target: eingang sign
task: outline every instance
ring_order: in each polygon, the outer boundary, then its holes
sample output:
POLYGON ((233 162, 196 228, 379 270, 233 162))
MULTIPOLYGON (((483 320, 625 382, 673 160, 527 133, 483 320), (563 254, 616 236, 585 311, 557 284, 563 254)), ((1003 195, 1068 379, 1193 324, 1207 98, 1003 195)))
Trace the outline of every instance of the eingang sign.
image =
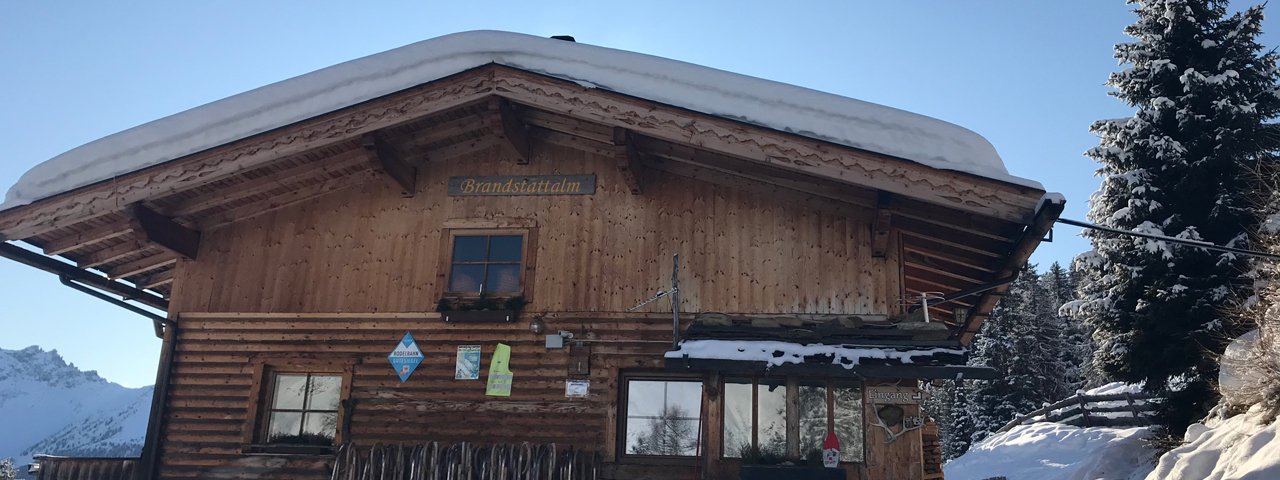
POLYGON ((596 188, 596 175, 541 175, 539 176, 457 176, 448 178, 448 196, 543 195, 593 195, 596 188))

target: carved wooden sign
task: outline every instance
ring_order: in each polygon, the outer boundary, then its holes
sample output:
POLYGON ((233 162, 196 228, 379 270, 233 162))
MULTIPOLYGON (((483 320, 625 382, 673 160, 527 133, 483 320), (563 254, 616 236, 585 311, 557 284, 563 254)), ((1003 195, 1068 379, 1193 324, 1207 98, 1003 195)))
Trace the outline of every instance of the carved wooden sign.
POLYGON ((883 404, 914 405, 919 404, 923 398, 923 393, 918 389, 910 387, 873 386, 867 388, 867 392, 868 402, 874 404, 883 404))
POLYGON ((539 176, 457 176, 448 178, 448 196, 500 196, 523 195, 592 195, 596 189, 596 175, 541 175, 539 176))

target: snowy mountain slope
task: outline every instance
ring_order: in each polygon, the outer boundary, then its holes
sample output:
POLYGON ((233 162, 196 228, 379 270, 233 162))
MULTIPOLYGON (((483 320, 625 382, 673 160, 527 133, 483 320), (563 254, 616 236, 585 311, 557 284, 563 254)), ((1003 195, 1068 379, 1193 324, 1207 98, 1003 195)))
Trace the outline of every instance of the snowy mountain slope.
POLYGON ((153 387, 128 388, 107 381, 92 371, 84 372, 67 363, 54 351, 46 351, 34 346, 19 350, 0 350, 0 423, 3 433, 0 437, 0 458, 14 457, 19 465, 25 465, 35 453, 82 456, 133 456, 139 453, 143 442, 153 387))

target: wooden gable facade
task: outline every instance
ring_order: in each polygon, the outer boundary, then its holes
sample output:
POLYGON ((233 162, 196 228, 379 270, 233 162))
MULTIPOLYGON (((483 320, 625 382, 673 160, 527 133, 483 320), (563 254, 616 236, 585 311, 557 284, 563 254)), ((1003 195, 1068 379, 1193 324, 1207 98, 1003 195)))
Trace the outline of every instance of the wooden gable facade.
MULTIPOLYGON (((706 312, 758 317, 798 315, 900 320, 912 313, 904 301, 930 291, 954 296, 928 312, 947 329, 931 346, 961 346, 975 333, 1012 274, 1024 263, 1062 207, 1059 202, 1036 208, 1045 192, 691 111, 500 65, 488 65, 0 213, 0 235, 72 261, 55 267, 6 245, 5 255, 168 312, 158 329, 165 343, 149 447, 140 469, 150 478, 328 478, 341 454, 332 448, 275 449, 262 436, 271 415, 290 413, 272 401, 276 374, 325 375, 338 379, 340 404, 299 413, 332 419, 335 444, 550 444, 598 454, 600 478, 737 478, 739 461, 724 434, 726 386, 735 381, 774 383, 791 392, 806 385, 846 385, 862 393, 878 386, 914 389, 917 376, 881 372, 835 379, 826 373, 753 374, 671 369, 663 356, 674 347, 669 298, 631 308, 672 283, 674 254, 679 254, 677 321, 683 330, 706 312), (699 389, 693 455, 637 455, 628 450, 628 384, 667 379, 693 382, 699 389), (511 322, 447 322, 440 302, 475 303, 460 288, 459 236, 520 238, 514 268, 486 270, 514 277, 495 298, 521 297, 525 303, 511 322), (594 176, 591 194, 461 195, 450 191, 451 179, 594 176), (510 346, 511 395, 486 396, 486 374, 498 344, 510 346), (405 381, 389 364, 388 354, 410 332, 425 358, 405 381), (463 344, 481 346, 480 380, 456 380, 455 355, 463 344), (566 397, 567 380, 589 380, 586 397, 566 397), (546 335, 564 332, 565 348, 548 348, 546 335)), ((844 463, 848 478, 926 478, 919 431, 897 438, 863 420, 858 460, 844 463)), ((876 419, 875 403, 866 403, 863 419, 876 419)))

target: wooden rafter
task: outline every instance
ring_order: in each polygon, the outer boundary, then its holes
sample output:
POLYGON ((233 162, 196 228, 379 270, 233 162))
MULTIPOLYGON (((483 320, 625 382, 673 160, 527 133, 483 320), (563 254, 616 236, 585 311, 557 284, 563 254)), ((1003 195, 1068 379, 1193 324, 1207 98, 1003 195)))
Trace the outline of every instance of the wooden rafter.
POLYGON ((77 262, 77 266, 83 269, 94 268, 111 263, 136 253, 146 248, 137 241, 130 240, 123 243, 87 254, 81 257, 77 262))
POLYGON ((165 252, 139 259, 108 269, 106 273, 109 279, 116 279, 132 277, 176 264, 178 260, 178 256, 170 252, 165 252))
POLYGON ((153 290, 162 286, 171 284, 174 279, 174 274, 175 270, 171 268, 148 276, 146 279, 139 282, 138 286, 144 289, 153 290))
POLYGON ((122 221, 108 224, 87 230, 83 232, 49 241, 42 246, 45 255, 53 256, 74 251, 107 240, 124 236, 133 233, 135 227, 128 222, 122 221))
POLYGON ((509 154, 513 156, 518 164, 528 164, 531 158, 531 144, 526 127, 507 99, 494 96, 490 102, 490 124, 494 134, 502 139, 502 144, 509 154))
POLYGON ((318 162, 308 162, 283 170, 237 183, 215 192, 193 196, 187 199, 166 206, 165 212, 174 217, 184 217, 198 214, 207 210, 231 204, 254 196, 261 195, 294 183, 350 168, 367 162, 367 155, 361 150, 349 150, 318 162))
POLYGON ((981 259, 974 258, 969 256, 960 255, 952 251, 944 251, 934 248, 926 248, 921 246, 917 246, 915 242, 909 243, 904 242, 903 249, 904 254, 908 256, 917 255, 937 261, 949 263, 971 269, 989 273, 994 273, 996 269, 988 265, 984 265, 981 259))
POLYGON ((398 152, 376 132, 365 133, 362 139, 362 146, 376 168, 393 180, 400 190, 403 197, 413 197, 417 189, 417 169, 406 162, 398 152))
POLYGON ((360 173, 355 173, 347 177, 334 178, 312 185, 287 192, 259 202, 250 203, 242 206, 199 219, 201 229, 209 230, 238 221, 246 220, 334 192, 363 185, 374 178, 380 176, 373 174, 369 169, 360 173))
POLYGON ((614 156, 617 168, 629 188, 631 194, 636 195, 641 193, 639 178, 641 171, 640 157, 630 133, 627 129, 615 126, 613 134, 614 156))
POLYGON ((140 202, 130 206, 131 222, 136 228, 149 242, 153 243, 189 259, 195 259, 199 250, 200 238, 200 232, 177 223, 170 218, 160 214, 140 202))

